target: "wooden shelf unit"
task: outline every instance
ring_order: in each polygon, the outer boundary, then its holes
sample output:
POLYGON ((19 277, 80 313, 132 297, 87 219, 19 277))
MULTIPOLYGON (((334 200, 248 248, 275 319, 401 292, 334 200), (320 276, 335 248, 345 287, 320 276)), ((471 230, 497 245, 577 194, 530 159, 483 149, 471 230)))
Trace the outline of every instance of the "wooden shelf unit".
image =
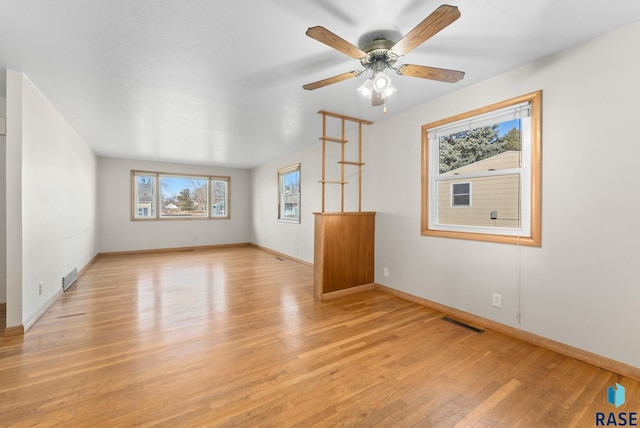
POLYGON ((340 164, 349 165, 357 165, 361 166, 365 165, 365 164, 361 162, 347 161, 339 161, 336 163, 340 164))
POLYGON ((337 184, 341 185, 341 208, 340 212, 344 212, 344 196, 345 192, 344 185, 348 183, 345 180, 345 165, 352 165, 358 167, 358 212, 362 211, 362 172, 361 168, 364 164, 362 161, 362 125, 370 125, 374 123, 372 122, 321 110, 318 113, 322 115, 322 136, 319 138, 322 142, 322 178, 320 182, 322 186, 322 207, 321 212, 325 213, 325 184, 337 184), (326 142, 338 143, 342 144, 341 151, 341 158, 338 162, 341 166, 341 176, 339 180, 328 180, 326 176, 326 142), (346 139, 346 121, 358 123, 358 161, 353 161, 345 160, 345 145, 349 140, 346 139), (333 118, 341 121, 341 136, 337 137, 327 136, 327 118, 333 118))
POLYGON ((341 139, 337 138, 329 137, 320 137, 319 139, 323 141, 326 141, 340 143, 348 143, 348 140, 341 139))
POLYGON ((328 184, 347 184, 349 183, 345 181, 333 180, 320 180, 319 183, 328 184))
POLYGON ((373 122, 319 110, 322 117, 322 178, 319 182, 322 186, 322 211, 314 213, 315 218, 314 241, 314 299, 324 300, 373 288, 374 278, 374 252, 375 212, 362 212, 362 205, 362 130, 362 126, 372 124, 373 122), (345 212, 345 166, 354 166, 358 168, 358 212, 345 212), (342 145, 339 163, 341 174, 340 179, 326 179, 326 143, 338 143, 342 145), (345 147, 347 143, 345 125, 349 121, 358 123, 358 160, 345 160, 345 147), (341 186, 341 212, 325 212, 325 188, 326 184, 336 184, 341 186), (337 119, 341 121, 341 136, 327 136, 327 118, 337 119))

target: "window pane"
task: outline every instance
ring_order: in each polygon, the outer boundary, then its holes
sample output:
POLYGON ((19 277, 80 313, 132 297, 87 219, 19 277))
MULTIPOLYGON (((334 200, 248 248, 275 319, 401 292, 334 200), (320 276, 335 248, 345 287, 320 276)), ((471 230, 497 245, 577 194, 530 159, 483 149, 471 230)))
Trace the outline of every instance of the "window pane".
POLYGON ((228 179, 224 178, 211 179, 212 192, 211 217, 227 218, 229 217, 228 196, 228 179))
POLYGON ((289 167, 278 170, 279 188, 279 209, 278 218, 279 220, 299 222, 300 218, 300 165, 299 164, 289 167))
POLYGON ((458 183, 452 185, 453 187, 453 191, 454 195, 468 195, 470 191, 470 183, 458 183))
MULTIPOLYGON (((486 166, 485 170, 493 170, 501 168, 499 161, 493 159, 489 162, 488 160, 506 152, 521 152, 521 119, 518 118, 447 135, 439 136, 439 154, 440 164, 439 173, 459 174, 472 171, 468 166, 483 161, 486 166)), ((478 170, 479 166, 473 169, 478 170)))
POLYGON ((288 218, 299 218, 299 201, 298 194, 289 194, 287 195, 283 195, 281 204, 283 207, 283 217, 288 218))
POLYGON ((133 207, 135 219, 155 218, 155 207, 156 203, 155 192, 155 182, 156 178, 155 175, 148 175, 134 174, 134 207, 133 207))
POLYGON ((468 195, 455 195, 454 193, 453 200, 453 205, 456 206, 469 206, 470 204, 470 196, 468 195))
POLYGON ((160 199, 161 203, 160 212, 160 217, 164 218, 171 217, 206 217, 208 204, 208 179, 203 177, 189 177, 160 175, 160 199))
MULTIPOLYGON (((473 205, 469 194, 455 194, 451 195, 451 191, 462 184, 451 184, 445 181, 439 183, 438 224, 449 225, 476 226, 511 228, 519 228, 521 224, 520 187, 520 174, 510 174, 485 177, 478 177, 473 179, 473 205), (492 211, 497 212, 497 218, 492 219, 492 211), (460 206, 467 206, 461 210, 460 206)), ((469 182, 463 184, 469 187, 469 182)))

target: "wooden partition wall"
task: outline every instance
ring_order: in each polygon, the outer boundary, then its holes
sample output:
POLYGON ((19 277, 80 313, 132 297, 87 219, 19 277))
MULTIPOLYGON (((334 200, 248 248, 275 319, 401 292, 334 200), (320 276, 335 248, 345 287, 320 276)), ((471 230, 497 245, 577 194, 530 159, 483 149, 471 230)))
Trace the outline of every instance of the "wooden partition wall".
POLYGON ((315 219, 314 248, 314 299, 323 300, 372 288, 374 284, 374 256, 375 212, 362 212, 362 205, 362 152, 362 126, 373 124, 371 122, 320 110, 322 121, 322 177, 320 181, 322 188, 322 211, 314 213, 315 219), (358 179, 358 212, 345 212, 345 172, 345 167, 356 167, 358 179), (339 161, 341 175, 339 179, 330 179, 326 176, 327 144, 341 144, 341 157, 339 161), (345 160, 345 146, 348 142, 345 129, 348 121, 358 123, 358 160, 345 160), (341 187, 340 212, 325 212, 325 185, 337 185, 341 187), (341 136, 327 136, 327 120, 339 120, 341 127, 341 136))

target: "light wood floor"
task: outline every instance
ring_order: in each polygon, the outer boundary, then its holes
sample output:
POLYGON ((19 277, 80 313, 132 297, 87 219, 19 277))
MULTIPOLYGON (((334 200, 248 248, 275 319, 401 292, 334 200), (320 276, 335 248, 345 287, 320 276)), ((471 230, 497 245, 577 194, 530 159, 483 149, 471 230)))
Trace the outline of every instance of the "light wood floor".
POLYGON ((312 268, 248 246, 209 250, 101 257, 44 315, 24 337, 0 338, 0 426, 168 426, 252 426, 513 427, 546 427, 595 426, 595 412, 640 411, 640 389, 638 382, 491 331, 480 334, 442 320, 440 313, 376 290, 321 303, 312 299, 312 268), (627 403, 617 409, 607 402, 607 388, 617 382, 626 387, 627 403))

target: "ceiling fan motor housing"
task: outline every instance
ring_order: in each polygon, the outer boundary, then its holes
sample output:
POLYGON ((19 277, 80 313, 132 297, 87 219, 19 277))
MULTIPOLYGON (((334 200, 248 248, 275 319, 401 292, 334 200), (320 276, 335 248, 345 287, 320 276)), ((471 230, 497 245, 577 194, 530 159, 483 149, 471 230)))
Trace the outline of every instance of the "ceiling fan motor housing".
POLYGON ((385 38, 376 38, 364 46, 364 50, 367 54, 366 57, 362 58, 361 61, 362 66, 373 71, 381 71, 387 68, 391 68, 395 63, 400 58, 391 51, 391 48, 395 43, 385 38))

